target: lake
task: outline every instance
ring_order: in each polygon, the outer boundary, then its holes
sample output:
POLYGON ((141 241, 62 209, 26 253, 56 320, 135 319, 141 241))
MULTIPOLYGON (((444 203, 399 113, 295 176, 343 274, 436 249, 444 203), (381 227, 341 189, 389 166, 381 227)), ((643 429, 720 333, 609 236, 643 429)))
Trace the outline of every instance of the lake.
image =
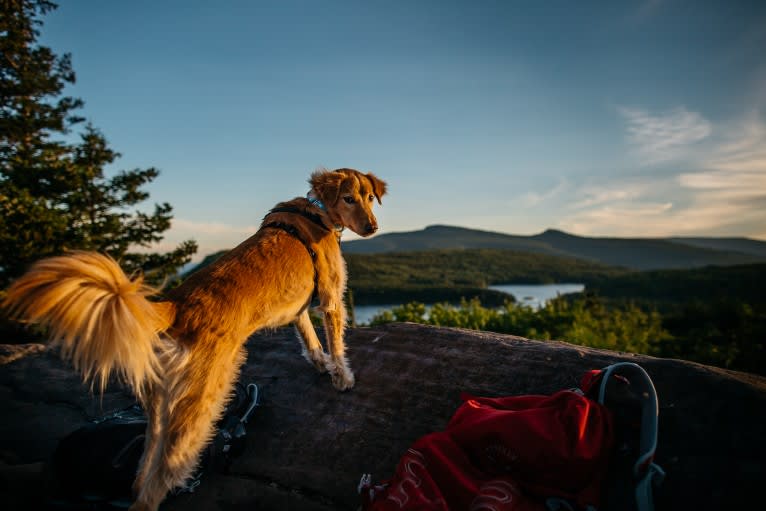
MULTIPOLYGON (((585 289, 583 284, 562 283, 558 284, 508 284, 487 286, 491 289, 500 291, 511 294, 516 298, 517 303, 529 306, 536 309, 540 308, 549 300, 563 294, 582 292, 585 289)), ((367 324, 376 315, 385 310, 389 310, 401 304, 381 304, 379 305, 364 305, 356 306, 354 310, 356 323, 359 324, 367 324)))

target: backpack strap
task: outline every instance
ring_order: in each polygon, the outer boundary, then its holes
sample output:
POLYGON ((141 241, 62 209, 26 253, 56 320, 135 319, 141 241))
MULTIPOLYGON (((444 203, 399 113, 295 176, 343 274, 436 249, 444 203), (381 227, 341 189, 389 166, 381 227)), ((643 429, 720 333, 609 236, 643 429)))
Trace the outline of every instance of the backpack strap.
POLYGON ((235 395, 231 403, 228 403, 223 422, 219 425, 218 430, 209 448, 212 454, 223 453, 225 459, 227 457, 237 441, 246 435, 245 425, 251 416, 255 408, 260 405, 260 396, 258 386, 254 383, 249 383, 246 388, 242 383, 237 383, 235 387, 235 395))
POLYGON ((598 400, 599 404, 605 404, 607 384, 612 376, 621 376, 627 379, 640 399, 642 408, 639 450, 639 456, 633 466, 633 475, 637 479, 635 495, 638 511, 653 511, 653 485, 660 485, 665 475, 664 470, 653 461, 657 445, 658 427, 658 401, 655 388, 649 376, 643 368, 633 362, 619 362, 611 365, 603 369, 598 394, 598 400))

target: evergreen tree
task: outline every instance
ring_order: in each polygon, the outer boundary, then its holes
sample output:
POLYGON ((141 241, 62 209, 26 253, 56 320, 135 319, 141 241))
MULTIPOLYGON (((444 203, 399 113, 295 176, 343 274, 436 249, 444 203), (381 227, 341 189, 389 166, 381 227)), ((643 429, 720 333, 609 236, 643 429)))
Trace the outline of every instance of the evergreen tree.
POLYGON ((150 253, 152 244, 162 239, 162 233, 170 227, 172 207, 168 203, 157 204, 150 215, 133 209, 149 197, 142 188, 160 173, 154 168, 123 171, 110 178, 105 176, 104 167, 114 162, 120 155, 110 148, 104 136, 91 125, 86 125, 78 143, 68 143, 63 139, 84 121, 76 112, 84 103, 79 99, 63 95, 64 88, 76 81, 70 55, 57 56, 52 50, 37 43, 42 16, 57 6, 47 0, 0 0, 0 252, 0 288, 5 286, 34 260, 74 249, 98 250, 119 259, 127 271, 143 270, 155 281, 161 280, 190 260, 197 247, 195 241, 186 241, 168 254, 150 253), (140 246, 144 252, 134 252, 140 246))

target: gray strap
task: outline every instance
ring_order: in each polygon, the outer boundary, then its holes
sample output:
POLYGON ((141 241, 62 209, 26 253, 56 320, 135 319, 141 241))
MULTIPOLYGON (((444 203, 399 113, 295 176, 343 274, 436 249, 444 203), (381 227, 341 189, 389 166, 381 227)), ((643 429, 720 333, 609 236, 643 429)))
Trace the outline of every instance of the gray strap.
POLYGON ((655 388, 649 376, 643 368, 633 362, 620 362, 604 368, 598 396, 598 403, 605 404, 607 383, 614 374, 626 377, 640 399, 642 408, 639 450, 639 456, 633 466, 633 474, 638 480, 636 488, 636 500, 638 511, 653 511, 652 487, 661 483, 665 473, 653 460, 657 446, 658 426, 658 401, 655 388))

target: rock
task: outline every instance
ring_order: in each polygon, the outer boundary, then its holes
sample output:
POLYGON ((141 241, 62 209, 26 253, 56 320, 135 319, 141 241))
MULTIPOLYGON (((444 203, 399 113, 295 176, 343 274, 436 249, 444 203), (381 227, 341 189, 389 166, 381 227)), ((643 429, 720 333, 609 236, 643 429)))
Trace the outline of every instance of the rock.
MULTIPOLYGON (((248 342, 248 357, 239 381, 259 384, 263 401, 249 424, 246 451, 234 462, 229 474, 206 474, 196 492, 168 499, 163 510, 246 510, 262 509, 353 510, 358 507, 357 484, 362 473, 372 473, 374 482, 390 477, 402 453, 420 436, 443 428, 459 404, 461 392, 490 396, 550 393, 577 385, 583 372, 619 361, 632 361, 644 367, 654 381, 660 402, 658 462, 667 472, 666 480, 656 497, 657 509, 729 509, 751 499, 757 502, 765 476, 766 445, 760 432, 766 421, 766 378, 682 361, 604 351, 551 341, 541 342, 506 335, 399 323, 381 327, 349 329, 347 339, 351 364, 356 374, 356 387, 342 394, 334 390, 327 376, 318 374, 303 358, 292 328, 255 335, 248 342)), ((116 385, 108 387, 103 397, 93 396, 73 371, 53 354, 34 348, 21 348, 23 355, 6 359, 0 370, 0 401, 4 419, 0 425, 0 460, 6 464, 0 472, 12 502, 25 500, 13 489, 26 487, 6 483, 12 479, 12 465, 27 475, 29 464, 45 461, 60 438, 89 419, 133 402, 128 393, 116 385)))

